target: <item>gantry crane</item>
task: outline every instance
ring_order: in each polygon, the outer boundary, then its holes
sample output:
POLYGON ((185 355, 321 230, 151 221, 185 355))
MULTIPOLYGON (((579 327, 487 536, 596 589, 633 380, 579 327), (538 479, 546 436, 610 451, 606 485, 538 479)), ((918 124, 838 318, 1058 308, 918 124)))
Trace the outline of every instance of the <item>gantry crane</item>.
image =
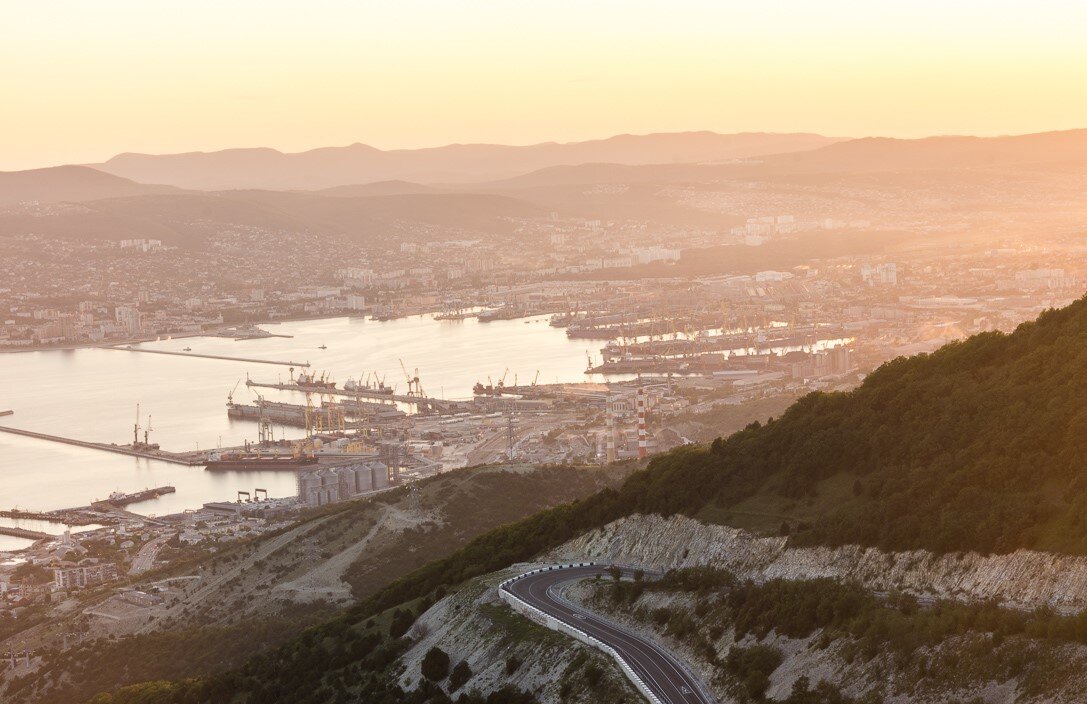
POLYGON ((421 386, 418 370, 416 367, 414 371, 414 376, 409 373, 402 359, 398 359, 405 377, 408 387, 407 396, 412 397, 424 397, 425 395, 421 386))

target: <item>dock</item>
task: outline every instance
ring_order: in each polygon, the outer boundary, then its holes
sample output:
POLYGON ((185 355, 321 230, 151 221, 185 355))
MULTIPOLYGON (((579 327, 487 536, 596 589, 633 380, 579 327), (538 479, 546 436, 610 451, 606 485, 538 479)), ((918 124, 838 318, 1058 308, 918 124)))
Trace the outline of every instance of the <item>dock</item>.
POLYGON ((247 379, 246 386, 253 387, 292 391, 322 395, 338 396, 356 400, 362 399, 382 401, 389 403, 399 403, 410 404, 433 409, 439 412, 470 411, 473 407, 471 403, 460 401, 448 401, 430 397, 388 393, 375 390, 359 389, 353 390, 331 389, 317 389, 292 383, 267 383, 257 382, 247 379))
POLYGON ((159 498, 160 496, 176 492, 176 488, 172 486, 162 486, 128 494, 120 493, 115 493, 105 500, 92 503, 92 508, 100 509, 104 506, 106 507, 121 508, 131 504, 151 499, 159 498))
POLYGON ((186 357, 250 363, 276 365, 305 368, 310 366, 309 362, 285 361, 238 357, 174 351, 143 349, 130 346, 108 346, 101 348, 112 350, 186 357))
POLYGON ((101 521, 82 512, 90 509, 68 509, 46 512, 15 509, 7 510, 0 510, 0 518, 27 519, 39 520, 72 526, 82 526, 100 523, 101 521))
POLYGON ((177 454, 160 450, 138 450, 128 446, 91 442, 20 429, 0 425, 0 432, 8 433, 32 438, 126 455, 130 456, 167 462, 188 466, 201 466, 207 463, 204 458, 177 454))
POLYGON ((8 526, 0 526, 0 535, 35 540, 51 539, 57 537, 47 533, 8 526))

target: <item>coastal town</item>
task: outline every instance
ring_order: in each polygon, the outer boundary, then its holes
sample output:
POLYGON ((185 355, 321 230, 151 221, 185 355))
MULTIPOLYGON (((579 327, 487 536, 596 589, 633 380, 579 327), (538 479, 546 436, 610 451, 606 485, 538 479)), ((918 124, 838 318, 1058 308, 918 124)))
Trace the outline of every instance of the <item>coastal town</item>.
MULTIPOLYGON (((547 219, 518 223, 516 236, 534 241, 531 258, 500 247, 480 256, 477 240, 406 241, 315 277, 309 274, 324 257, 318 240, 298 247, 299 256, 275 285, 236 272, 274 266, 252 258, 299 234, 257 230, 224 232, 235 245, 195 254, 154 240, 82 243, 27 236, 6 239, 10 276, 0 291, 0 343, 8 351, 105 344, 123 351, 136 342, 170 338, 218 336, 236 340, 242 357, 246 340, 275 335, 277 320, 358 315, 380 321, 421 314, 446 322, 537 319, 590 346, 584 380, 550 383, 495 373, 479 380, 470 399, 444 400, 423 391, 425 371, 404 369, 406 382, 389 382, 369 374, 337 384, 318 370, 292 369, 287 382, 254 376, 245 383, 259 399, 252 404, 228 399, 228 413, 253 425, 253 444, 227 450, 173 453, 135 435, 131 445, 107 448, 200 465, 221 462, 301 458, 296 495, 270 498, 258 488, 173 515, 148 518, 107 502, 31 517, 67 526, 62 535, 8 528, 34 540, 33 546, 6 555, 0 563, 0 618, 25 620, 84 589, 108 585, 117 593, 92 609, 99 622, 151 608, 185 585, 145 583, 139 576, 166 564, 280 528, 303 513, 463 467, 496 462, 600 464, 643 457, 713 436, 709 421, 725 410, 761 403, 780 408, 810 390, 849 388, 887 359, 926 351, 979 331, 1008 329, 1077 295, 1087 242, 1069 237, 1038 246, 919 248, 882 256, 850 255, 744 273, 685 276, 698 245, 709 233, 656 233, 626 224, 547 219), (267 400, 265 386, 296 392, 296 403, 267 400), (61 293, 44 282, 77 281, 61 293)), ((713 240, 750 256, 778 239, 868 223, 819 222, 778 216, 752 219, 713 240)))

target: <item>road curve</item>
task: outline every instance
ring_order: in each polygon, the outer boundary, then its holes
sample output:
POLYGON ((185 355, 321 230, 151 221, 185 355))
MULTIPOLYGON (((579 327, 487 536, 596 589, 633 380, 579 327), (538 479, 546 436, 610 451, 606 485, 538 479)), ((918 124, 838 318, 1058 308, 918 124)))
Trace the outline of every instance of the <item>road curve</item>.
MULTIPOLYGON (((628 666, 632 669, 662 704, 716 704, 716 700, 707 695, 697 679, 682 666, 677 659, 659 645, 563 599, 560 592, 563 585, 604 573, 607 566, 579 566, 532 573, 506 584, 503 588, 522 601, 565 624, 586 633, 614 649, 628 666)), ((633 570, 623 570, 628 577, 633 570)))

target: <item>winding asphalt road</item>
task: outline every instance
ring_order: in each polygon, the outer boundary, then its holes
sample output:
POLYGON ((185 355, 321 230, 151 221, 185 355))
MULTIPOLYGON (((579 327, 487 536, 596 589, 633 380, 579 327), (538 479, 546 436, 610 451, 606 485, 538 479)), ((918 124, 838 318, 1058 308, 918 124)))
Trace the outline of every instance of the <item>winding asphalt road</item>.
MULTIPOLYGON (((590 635, 614 649, 624 661, 641 679, 663 704, 716 704, 716 700, 706 694, 697 679, 683 667, 677 659, 660 646, 566 600, 561 595, 562 585, 603 574, 608 567, 600 566, 562 568, 524 576, 504 587, 513 595, 559 621, 590 635)), ((625 576, 633 576, 633 570, 624 570, 625 576)))

